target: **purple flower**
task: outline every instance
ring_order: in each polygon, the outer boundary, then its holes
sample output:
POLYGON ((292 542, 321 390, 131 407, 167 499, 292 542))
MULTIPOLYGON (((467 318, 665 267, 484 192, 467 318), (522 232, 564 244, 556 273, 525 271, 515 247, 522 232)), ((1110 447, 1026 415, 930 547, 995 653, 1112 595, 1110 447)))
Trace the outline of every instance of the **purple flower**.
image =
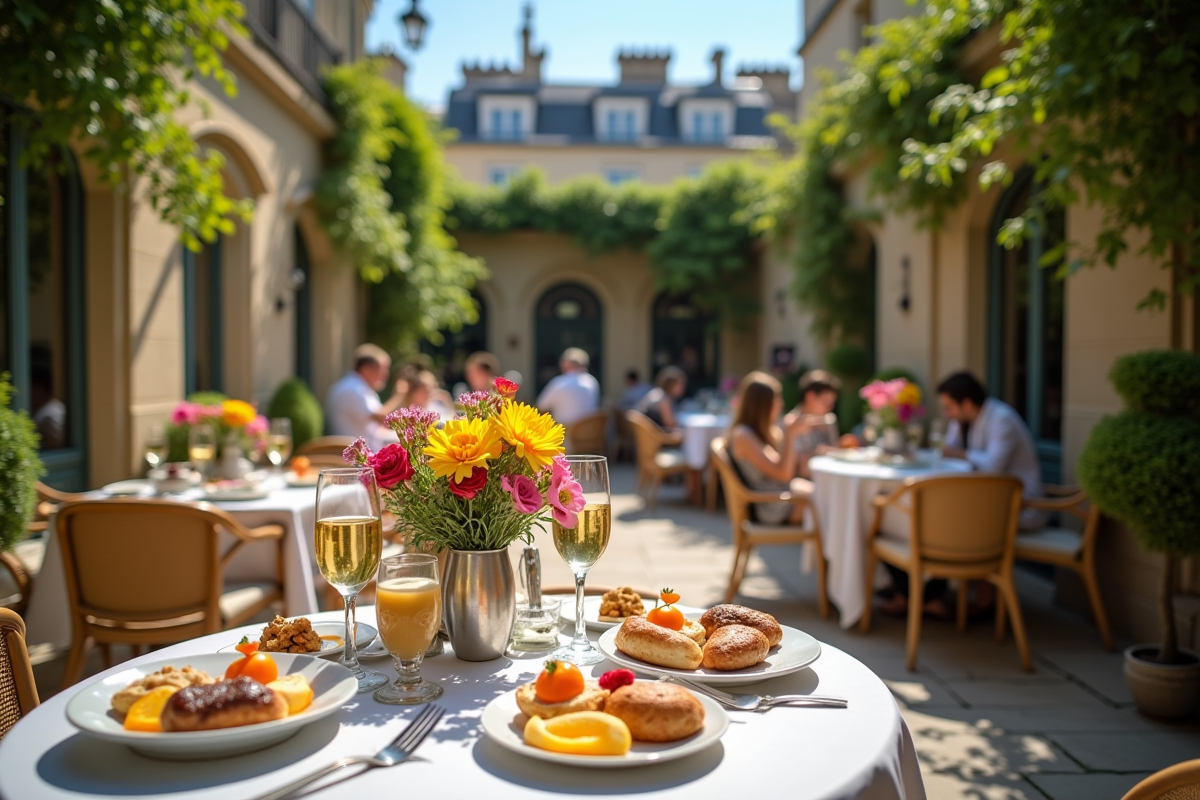
POLYGON ((411 445, 415 442, 423 443, 428 437, 428 431, 439 423, 441 419, 437 412, 428 411, 418 406, 411 406, 391 412, 385 419, 385 424, 395 432, 407 445, 411 445))
POLYGON ((356 466, 363 466, 369 463, 372 453, 364 439, 360 437, 343 451, 343 459, 349 464, 356 466))

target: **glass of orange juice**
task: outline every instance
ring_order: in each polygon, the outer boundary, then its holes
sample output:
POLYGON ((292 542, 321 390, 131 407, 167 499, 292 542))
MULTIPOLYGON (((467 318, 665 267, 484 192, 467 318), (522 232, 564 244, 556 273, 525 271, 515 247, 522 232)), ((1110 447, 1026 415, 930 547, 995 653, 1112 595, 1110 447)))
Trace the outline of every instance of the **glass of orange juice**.
POLYGON ((425 680, 419 675, 423 657, 437 633, 442 619, 442 600, 437 557, 425 554, 403 554, 381 559, 378 575, 376 602, 376 613, 380 639, 393 658, 398 676, 395 682, 376 691, 373 696, 375 700, 385 704, 412 705, 428 702, 443 695, 443 687, 425 680))

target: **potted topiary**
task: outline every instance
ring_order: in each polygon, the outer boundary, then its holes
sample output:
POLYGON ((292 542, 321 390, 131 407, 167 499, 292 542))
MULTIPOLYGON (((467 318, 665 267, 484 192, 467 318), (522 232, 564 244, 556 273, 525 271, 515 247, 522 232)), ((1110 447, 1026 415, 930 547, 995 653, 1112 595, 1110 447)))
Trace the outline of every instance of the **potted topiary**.
POLYGON ((267 414, 271 418, 289 418, 291 422, 293 445, 297 447, 306 442, 322 435, 324 424, 323 410, 320 403, 302 379, 293 377, 283 382, 276 390, 269 404, 267 414))
POLYGON ((12 572, 19 589, 24 593, 26 586, 22 564, 9 551, 26 536, 37 500, 36 483, 44 471, 38 452, 39 439, 34 424, 25 411, 14 411, 9 404, 13 390, 8 373, 0 374, 0 486, 4 487, 0 495, 0 568, 5 568, 12 572))
POLYGON ((1200 553, 1200 356, 1183 351, 1159 350, 1133 354, 1117 359, 1108 377, 1126 404, 1126 410, 1098 422, 1079 457, 1079 480, 1101 512, 1125 524, 1145 548, 1165 555, 1159 597, 1161 643, 1135 645, 1125 651, 1125 677, 1138 707, 1144 712, 1163 717, 1185 717, 1194 712, 1200 699, 1200 654, 1178 646, 1173 599, 1179 559, 1200 553))

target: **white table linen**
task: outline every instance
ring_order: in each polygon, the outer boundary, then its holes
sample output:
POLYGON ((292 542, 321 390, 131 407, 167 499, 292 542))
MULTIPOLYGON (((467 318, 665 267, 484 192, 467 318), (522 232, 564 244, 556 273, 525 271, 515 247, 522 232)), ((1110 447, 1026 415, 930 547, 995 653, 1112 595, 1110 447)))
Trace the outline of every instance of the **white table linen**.
POLYGON ((684 412, 677 415, 678 422, 683 432, 682 450, 685 461, 690 468, 696 470, 704 470, 708 466, 711 441, 725 434, 730 424, 730 416, 703 412, 684 412))
MULTIPOLYGON (((243 525, 253 527, 269 524, 281 524, 285 529, 283 541, 284 601, 286 613, 291 616, 312 614, 318 610, 311 555, 315 513, 315 488, 279 488, 263 499, 243 501, 208 501, 229 513, 243 525)), ((49 521, 45 554, 41 569, 37 577, 26 617, 27 641, 31 644, 47 643, 59 647, 69 645, 72 638, 69 604, 61 549, 55 526, 56 516, 49 521)), ((226 568, 224 575, 227 584, 275 580, 277 575, 276 541, 245 543, 226 568)), ((235 536, 226 532, 221 532, 222 553, 235 543, 235 536)), ((170 499, 203 500, 202 494, 197 490, 180 495, 172 495, 170 499)), ((95 493, 97 498, 107 497, 101 493, 95 493)))
MULTIPOLYGON (((828 456, 817 456, 809 461, 814 487, 814 501, 820 526, 824 555, 827 561, 827 588, 830 599, 839 609, 841 627, 849 628, 858 622, 865 610, 866 542, 873 516, 872 501, 875 496, 892 490, 909 477, 970 472, 970 462, 956 459, 942 459, 930 467, 898 467, 879 464, 842 461, 828 456)), ((899 511, 887 510, 884 517, 883 529, 891 535, 908 537, 907 520, 899 511)))
MULTIPOLYGON (((423 676, 444 686, 445 717, 409 763, 371 771, 305 797, 420 798, 556 798, 568 795, 607 797, 632 794, 681 799, 785 796, 793 800, 923 800, 925 793, 911 736, 888 689, 867 667, 838 649, 824 644, 821 658, 809 669, 754 686, 761 693, 814 692, 849 697, 849 709, 776 708, 764 713, 730 711, 731 725, 719 743, 679 761, 619 770, 597 770, 555 765, 514 754, 485 739, 478 724, 484 707, 492 698, 535 678, 543 659, 461 662, 450 653, 425 661, 423 676)), ((367 694, 352 699, 339 715, 310 725, 286 743, 243 756, 208 762, 159 762, 139 756, 123 746, 90 739, 74 731, 63 712, 76 690, 70 689, 51 698, 0 740, 0 798, 60 800, 130 795, 177 800, 241 800, 269 791, 342 757, 374 753, 390 742, 421 709, 379 705, 367 694)), ((248 628, 197 639, 158 651, 128 663, 177 658, 182 667, 190 654, 211 652, 259 628, 248 628)), ((609 661, 583 670, 593 678, 616 666, 609 661)), ((367 666, 393 674, 389 662, 374 659, 367 666)), ((374 607, 360 608, 362 621, 374 623, 374 607)), ((334 620, 340 615, 327 612, 313 619, 334 620)))

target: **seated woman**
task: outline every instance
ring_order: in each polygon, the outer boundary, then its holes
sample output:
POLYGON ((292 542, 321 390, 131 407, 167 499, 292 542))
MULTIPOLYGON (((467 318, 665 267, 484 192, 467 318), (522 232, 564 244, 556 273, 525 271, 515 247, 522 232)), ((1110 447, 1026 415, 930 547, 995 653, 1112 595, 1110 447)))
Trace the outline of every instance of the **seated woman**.
POLYGON ((814 456, 820 454, 835 446, 848 447, 858 447, 858 439, 851 434, 838 437, 837 417, 834 412, 837 405, 841 384, 836 377, 824 370, 812 370, 802 375, 798 382, 801 395, 800 401, 796 408, 783 419, 785 427, 795 424, 800 427, 795 444, 799 461, 798 474, 811 479, 808 462, 814 456))
POLYGON ((406 396, 403 406, 416 406, 426 410, 438 413, 443 420, 453 419, 455 415, 454 406, 446 392, 440 388, 440 384, 435 374, 427 370, 422 370, 406 378, 406 396))
MULTIPOLYGON (((789 491, 797 495, 810 496, 813 489, 812 482, 797 476, 798 460, 796 439, 806 429, 802 420, 793 419, 781 433, 775 423, 784 409, 780 382, 768 373, 755 371, 744 378, 739 389, 736 412, 729 434, 729 453, 742 478, 751 489, 762 491, 789 491)), ((792 503, 755 503, 754 510, 757 521, 769 524, 781 524, 786 521, 798 524, 803 521, 804 506, 792 503)))
POLYGON ((677 432, 679 428, 674 405, 686 393, 687 375, 680 367, 668 366, 661 369, 656 378, 656 387, 646 394, 639 403, 637 409, 667 432, 677 432))

